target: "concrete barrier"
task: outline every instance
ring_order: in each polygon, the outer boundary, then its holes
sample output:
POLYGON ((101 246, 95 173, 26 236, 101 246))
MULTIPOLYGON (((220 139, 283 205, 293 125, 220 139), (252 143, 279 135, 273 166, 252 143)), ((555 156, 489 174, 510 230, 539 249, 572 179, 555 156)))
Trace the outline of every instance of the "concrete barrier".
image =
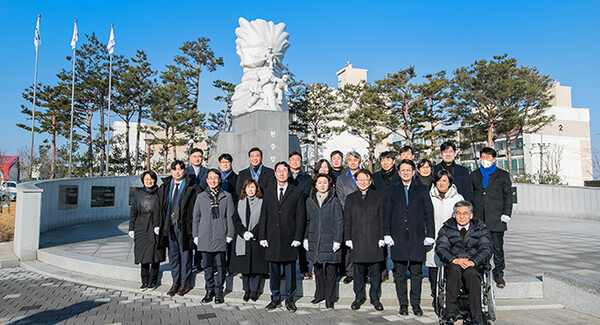
POLYGON ((513 205, 513 215, 524 215, 545 216, 596 220, 600 221, 600 188, 563 186, 528 184, 522 184, 517 183, 513 184, 517 189, 517 197, 518 203, 513 205))
POLYGON ((596 317, 600 317, 600 285, 572 276, 555 272, 543 272, 543 286, 544 298, 558 302, 562 304, 567 308, 596 317))

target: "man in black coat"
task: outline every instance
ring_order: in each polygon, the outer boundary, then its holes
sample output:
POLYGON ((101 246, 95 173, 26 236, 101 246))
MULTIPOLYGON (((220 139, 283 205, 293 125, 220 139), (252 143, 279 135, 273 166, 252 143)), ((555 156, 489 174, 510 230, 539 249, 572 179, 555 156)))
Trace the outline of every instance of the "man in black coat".
MULTIPOLYGON (((299 152, 295 151, 289 154, 288 163, 290 167, 288 178, 288 183, 298 188, 302 193, 305 201, 309 197, 312 179, 310 175, 301 170, 302 162, 302 156, 299 152)), ((306 251, 302 245, 299 249, 299 269, 305 280, 312 279, 312 277, 306 255, 306 251)))
POLYGON ((218 158, 218 162, 219 170, 221 174, 222 181, 221 186, 223 190, 231 194, 234 204, 237 204, 238 200, 238 196, 236 190, 238 175, 233 171, 232 167, 233 157, 228 153, 222 153, 218 158))
POLYGON ((341 175, 344 170, 343 166, 344 156, 342 152, 338 150, 336 150, 330 153, 330 162, 332 169, 332 173, 334 177, 334 182, 341 175))
POLYGON ((199 186, 195 184, 189 175, 185 176, 185 165, 182 161, 176 160, 171 165, 171 176, 165 178, 157 193, 158 197, 153 215, 153 223, 161 226, 154 228, 155 233, 160 236, 159 248, 168 247, 168 253, 171 272, 173 280, 173 284, 167 294, 173 297, 176 293, 182 296, 191 290, 192 252, 194 246, 192 232, 193 211, 196 195, 201 192, 199 186))
POLYGON ((469 169, 463 166, 456 164, 455 159, 457 153, 455 144, 446 140, 440 147, 442 162, 434 166, 433 174, 436 175, 440 170, 445 169, 453 176, 453 182, 456 186, 458 193, 462 195, 467 201, 471 201, 472 197, 470 174, 469 169))
POLYGON ((202 191, 207 188, 206 179, 208 169, 202 165, 203 159, 203 150, 199 148, 192 148, 189 155, 190 165, 185 170, 186 175, 189 175, 193 182, 198 185, 202 191))
POLYGON ((505 287, 505 281, 503 277, 505 266, 503 243, 504 232, 507 230, 507 223, 511 220, 512 208, 512 185, 509 173, 501 169, 496 166, 496 151, 488 146, 480 150, 480 168, 471 173, 471 181, 473 196, 474 214, 475 218, 483 220, 490 231, 493 242, 494 254, 493 252, 494 267, 493 271, 494 279, 499 288, 505 287))
POLYGON ((365 278, 368 273, 370 280, 370 288, 369 295, 371 303, 378 312, 384 309, 380 301, 381 287, 380 266, 384 260, 383 221, 383 212, 384 194, 370 189, 372 177, 370 171, 363 169, 356 173, 357 186, 359 190, 347 196, 344 214, 344 234, 345 244, 350 250, 352 257, 355 278, 354 283, 355 300, 350 307, 354 310, 358 310, 366 300, 365 287, 365 278))
POLYGON ((446 267, 447 305, 446 316, 448 321, 453 324, 456 318, 459 307, 458 300, 459 290, 464 282, 469 294, 469 305, 473 324, 483 324, 481 301, 482 266, 487 264, 492 254, 492 241, 490 233, 483 221, 473 218, 473 207, 468 201, 458 201, 453 208, 453 218, 447 220, 439 231, 435 247, 436 253, 446 267))
POLYGON ((398 168, 401 181, 390 187, 386 195, 384 206, 384 242, 391 247, 391 257, 394 262, 396 289, 397 296, 400 304, 400 315, 408 315, 407 282, 406 270, 409 266, 411 280, 410 301, 414 314, 422 317, 423 312, 420 306, 422 275, 422 265, 426 258, 426 247, 434 244, 435 233, 433 214, 433 207, 428 189, 425 185, 413 181, 416 166, 412 160, 401 160, 398 168))
POLYGON ((248 154, 250 166, 239 173, 236 186, 236 193, 239 198, 241 193, 243 184, 246 180, 252 178, 258 182, 260 188, 263 193, 268 187, 276 185, 276 182, 273 169, 267 167, 262 164, 262 150, 256 147, 254 147, 249 150, 248 154))
POLYGON ((289 165, 285 162, 278 162, 275 166, 276 185, 267 188, 264 193, 260 221, 259 244, 265 248, 265 258, 269 263, 271 301, 266 307, 267 311, 280 307, 281 301, 280 287, 281 281, 281 269, 283 266, 286 276, 286 303, 286 307, 289 311, 296 312, 296 306, 293 300, 296 292, 296 260, 298 256, 298 249, 304 237, 306 219, 305 210, 305 201, 300 190, 287 182, 289 170, 289 165))

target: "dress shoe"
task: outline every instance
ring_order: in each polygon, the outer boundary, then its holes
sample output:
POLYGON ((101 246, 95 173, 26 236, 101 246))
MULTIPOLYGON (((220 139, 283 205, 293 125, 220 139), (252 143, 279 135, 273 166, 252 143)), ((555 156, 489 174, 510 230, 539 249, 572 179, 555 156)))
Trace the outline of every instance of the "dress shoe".
POLYGON ((212 291, 208 290, 204 298, 200 301, 203 303, 208 303, 212 301, 214 296, 215 296, 214 291, 212 291))
POLYGON ((326 301, 326 307, 329 311, 330 310, 334 309, 334 302, 326 301))
POLYGON ((177 293, 180 286, 179 284, 173 284, 167 293, 167 295, 171 296, 172 297, 177 293))
POLYGON ((476 317, 472 317, 471 322, 471 324, 476 325, 484 325, 482 316, 474 316, 476 317))
POLYGON ((370 303, 374 306, 375 310, 380 311, 382 311, 384 308, 382 304, 378 299, 377 301, 373 301, 370 303))
POLYGON ((400 315, 407 316, 408 314, 408 306, 406 305, 402 305, 400 308, 399 313, 400 315))
POLYGON ((214 300, 215 300, 215 304, 220 304, 224 303, 224 296, 222 292, 220 292, 216 294, 214 300))
POLYGON ((448 323, 452 323, 456 322, 457 318, 457 314, 455 310, 449 309, 446 312, 446 320, 448 323))
POLYGON ((181 285, 177 293, 179 296, 183 296, 188 293, 191 289, 190 289, 189 285, 185 284, 183 285, 181 285))
POLYGON ((325 300, 322 298, 315 298, 312 300, 311 301, 312 304, 317 304, 325 300))
POLYGON ((304 273, 303 278, 304 280, 308 280, 312 279, 312 275, 309 273, 304 273))
POLYGON ((506 283, 502 276, 497 276, 499 277, 495 277, 494 280, 496 282, 496 286, 499 288, 504 288, 506 285, 506 283))
POLYGON ((362 301, 356 300, 351 304, 351 308, 352 310, 356 310, 360 309, 361 305, 366 301, 364 300, 360 300, 362 301))
POLYGON ((250 300, 250 293, 251 295, 250 291, 245 291, 245 293, 243 297, 243 299, 246 303, 247 302, 250 300))
POLYGON ((281 306, 281 302, 279 301, 273 301, 273 300, 264 308, 267 310, 273 310, 281 306))
POLYGON ((148 285, 148 290, 151 291, 152 291, 158 288, 158 285, 156 283, 152 283, 148 285))
POLYGON ((250 293, 250 299, 253 301, 257 301, 259 297, 259 296, 258 292, 252 291, 250 293))
POLYGON ((285 305, 286 305, 286 309, 291 312, 296 312, 297 308, 293 300, 286 300, 285 305))
POLYGON ((414 305, 416 306, 412 306, 412 309, 415 316, 423 316, 423 312, 420 306, 418 305, 414 305))
POLYGON ((348 284, 352 282, 353 281, 353 277, 351 276, 346 276, 343 281, 344 284, 348 284))
POLYGON ((142 291, 142 292, 147 290, 148 289, 148 285, 144 283, 140 286, 140 291, 142 291))

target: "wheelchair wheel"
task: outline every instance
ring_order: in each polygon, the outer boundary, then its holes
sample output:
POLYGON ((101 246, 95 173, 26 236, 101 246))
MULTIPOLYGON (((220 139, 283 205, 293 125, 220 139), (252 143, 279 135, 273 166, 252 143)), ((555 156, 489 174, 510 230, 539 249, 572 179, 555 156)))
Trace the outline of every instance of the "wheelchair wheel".
POLYGON ((491 270, 486 270, 484 274, 484 278, 482 292, 482 303, 484 320, 486 324, 493 325, 496 319, 496 311, 495 296, 493 286, 493 276, 491 270))
POLYGON ((436 301, 435 311, 438 317, 439 325, 446 325, 447 323, 445 319, 445 315, 446 311, 445 309, 446 301, 446 294, 445 269, 443 265, 438 268, 437 281, 437 288, 436 292, 437 296, 436 301))

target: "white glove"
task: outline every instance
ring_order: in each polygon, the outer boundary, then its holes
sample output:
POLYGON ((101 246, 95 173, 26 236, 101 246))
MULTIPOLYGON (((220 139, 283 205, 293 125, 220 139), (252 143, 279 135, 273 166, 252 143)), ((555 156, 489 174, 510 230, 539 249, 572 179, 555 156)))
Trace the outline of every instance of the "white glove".
POLYGON ((340 249, 341 245, 339 242, 333 242, 333 251, 334 253, 338 251, 340 249))
POLYGON ((304 239, 303 242, 303 246, 306 251, 309 251, 309 243, 307 239, 304 239))
POLYGON ((378 246, 380 247, 384 247, 385 245, 385 241, 383 240, 379 240, 378 242, 378 246))
POLYGON ((351 249, 353 249, 353 245, 352 240, 347 240, 345 243, 345 245, 351 249))
POLYGON ((131 239, 134 239, 134 231, 129 231, 128 234, 131 239))
POLYGON ((300 246, 301 244, 301 242, 296 240, 294 240, 293 242, 292 240, 291 247, 292 247, 296 248, 300 246))
POLYGON ((252 232, 246 231, 243 235, 243 237, 245 241, 250 241, 253 237, 254 239, 254 236, 252 232))
POLYGON ((198 246, 199 239, 197 238, 199 237, 194 237, 193 241, 196 246, 198 246))
POLYGON ((426 237, 423 242, 424 246, 430 246, 434 244, 435 242, 435 240, 434 239, 430 237, 426 237))
POLYGON ((507 215, 501 215, 501 222, 508 223, 511 219, 511 217, 507 215))
POLYGON ((156 235, 160 235, 159 234, 160 227, 154 227, 154 232, 156 235))
POLYGON ((226 243, 231 243, 233 239, 234 238, 228 237, 226 237, 226 243))
POLYGON ((268 245, 268 241, 266 240, 261 240, 259 243, 259 245, 265 248, 266 248, 270 245, 268 245))
POLYGON ((387 235, 385 236, 384 237, 384 243, 389 246, 394 246, 395 244, 395 243, 391 236, 387 235))

